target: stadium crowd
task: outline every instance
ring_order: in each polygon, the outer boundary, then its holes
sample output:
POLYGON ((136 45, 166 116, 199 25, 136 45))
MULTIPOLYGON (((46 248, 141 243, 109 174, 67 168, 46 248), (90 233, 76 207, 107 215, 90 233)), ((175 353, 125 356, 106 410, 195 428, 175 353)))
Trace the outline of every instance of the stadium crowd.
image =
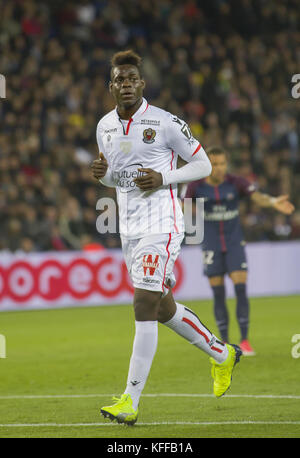
POLYGON ((257 208, 252 202, 244 201, 239 209, 247 241, 300 239, 300 100, 291 97, 292 75, 300 72, 300 13, 298 0, 239 0, 182 1, 172 0, 116 0, 44 1, 0 0, 1 19, 0 32, 0 71, 6 78, 6 98, 0 100, 0 250, 26 251, 83 249, 93 243, 99 243, 109 248, 119 246, 119 235, 97 233, 96 227, 96 201, 103 196, 115 197, 115 190, 98 185, 91 175, 90 164, 98 155, 95 133, 98 120, 115 106, 108 90, 110 59, 113 53, 122 49, 135 49, 144 59, 143 71, 147 86, 145 95, 149 102, 168 110, 188 122, 194 134, 205 147, 217 144, 225 146, 231 156, 231 171, 241 175, 258 184, 260 190, 274 195, 289 194, 297 210, 289 217, 257 208))

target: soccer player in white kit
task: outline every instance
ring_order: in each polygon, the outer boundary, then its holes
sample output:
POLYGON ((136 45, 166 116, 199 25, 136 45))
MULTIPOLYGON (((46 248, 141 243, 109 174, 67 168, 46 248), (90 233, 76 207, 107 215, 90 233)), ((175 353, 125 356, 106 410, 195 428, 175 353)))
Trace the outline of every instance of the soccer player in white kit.
POLYGON ((116 188, 119 213, 121 242, 126 263, 134 288, 135 335, 125 391, 113 405, 100 408, 103 416, 132 426, 137 420, 139 400, 147 379, 157 347, 159 322, 170 328, 210 356, 214 381, 214 392, 217 397, 222 396, 230 387, 233 369, 241 354, 239 347, 223 343, 206 328, 194 312, 174 300, 171 289, 175 284, 173 269, 184 235, 184 221, 182 211, 177 199, 177 184, 190 182, 211 175, 211 164, 201 144, 193 137, 189 128, 185 122, 164 110, 149 104, 143 97, 145 83, 141 75, 141 57, 130 50, 114 54, 112 61, 111 78, 109 89, 117 104, 116 108, 101 119, 97 127, 97 140, 100 158, 92 163, 93 176, 105 185, 116 188), (176 170, 178 155, 188 163, 176 170))

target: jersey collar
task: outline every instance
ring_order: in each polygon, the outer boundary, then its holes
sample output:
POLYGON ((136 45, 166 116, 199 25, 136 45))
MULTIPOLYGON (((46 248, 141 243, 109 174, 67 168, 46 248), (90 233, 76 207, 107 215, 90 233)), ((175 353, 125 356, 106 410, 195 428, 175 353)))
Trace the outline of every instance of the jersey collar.
MULTIPOLYGON (((134 120, 138 117, 140 116, 148 109, 149 105, 146 99, 143 96, 142 100, 142 104, 141 105, 136 112, 132 115, 131 119, 134 120)), ((119 120, 120 120, 119 114, 118 113, 117 108, 116 106, 115 111, 116 115, 119 120)))

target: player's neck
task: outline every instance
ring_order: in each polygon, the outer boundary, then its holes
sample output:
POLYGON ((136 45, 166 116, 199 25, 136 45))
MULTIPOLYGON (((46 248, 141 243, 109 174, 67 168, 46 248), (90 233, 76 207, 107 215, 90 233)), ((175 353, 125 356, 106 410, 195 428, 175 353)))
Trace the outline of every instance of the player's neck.
POLYGON ((205 180, 209 185, 214 186, 218 186, 222 184, 224 182, 225 178, 224 176, 222 179, 216 179, 210 176, 205 179, 205 180))
POLYGON ((117 107, 117 111, 120 118, 121 119, 126 120, 130 120, 132 117, 138 110, 142 104, 143 100, 141 97, 134 105, 133 105, 129 107, 126 107, 118 105, 117 107))

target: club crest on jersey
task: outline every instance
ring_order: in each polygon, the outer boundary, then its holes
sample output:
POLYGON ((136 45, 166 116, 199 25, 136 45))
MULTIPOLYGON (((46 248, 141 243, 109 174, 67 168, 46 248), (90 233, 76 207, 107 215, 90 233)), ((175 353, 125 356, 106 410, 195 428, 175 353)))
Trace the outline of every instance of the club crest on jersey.
POLYGON ((155 141, 156 131, 150 128, 143 130, 143 142, 150 144, 154 142, 155 141))
POLYGON ((153 276, 155 272, 159 265, 159 255, 156 255, 154 259, 154 261, 151 254, 147 254, 149 255, 144 255, 143 258, 142 264, 145 276, 147 275, 147 271, 149 272, 150 276, 153 276))

